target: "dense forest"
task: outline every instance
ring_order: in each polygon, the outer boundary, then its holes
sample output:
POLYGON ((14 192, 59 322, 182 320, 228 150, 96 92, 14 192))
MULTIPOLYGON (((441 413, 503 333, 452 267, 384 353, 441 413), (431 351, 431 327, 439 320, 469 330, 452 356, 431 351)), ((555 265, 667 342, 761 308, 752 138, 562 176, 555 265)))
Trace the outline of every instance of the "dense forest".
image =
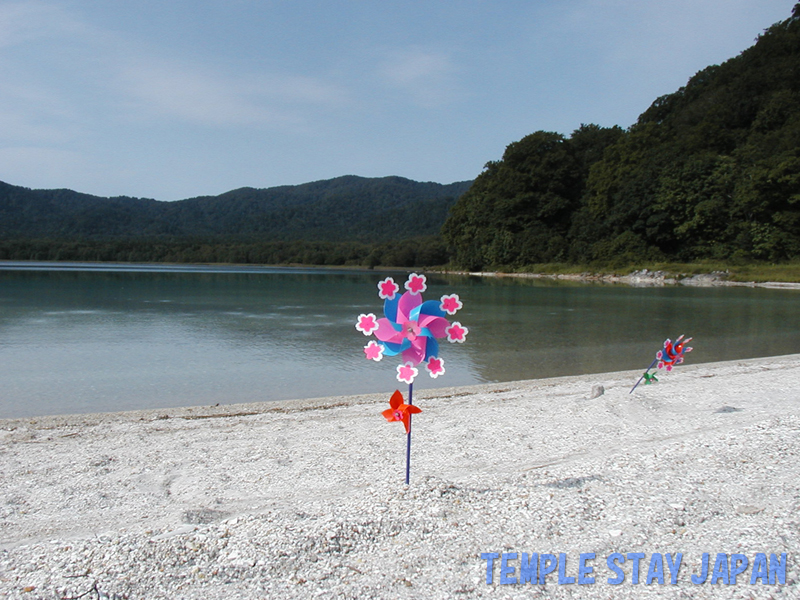
POLYGON ((0 240, 0 260, 73 261, 98 262, 234 263, 241 264, 303 264, 307 265, 375 267, 379 266, 408 267, 443 265, 449 261, 449 251, 440 236, 421 236, 389 242, 369 243, 346 241, 239 241, 224 237, 202 238, 183 237, 131 238, 79 240, 59 239, 26 239, 0 240))
POLYGON ((105 198, 64 190, 32 190, 0 182, 0 235, 3 239, 45 237, 49 238, 94 239, 109 237, 201 236, 206 237, 219 236, 277 241, 316 240, 390 241, 417 235, 437 235, 455 199, 468 189, 471 181, 446 185, 416 182, 399 177, 371 178, 345 176, 294 186, 284 186, 266 189, 242 188, 219 195, 169 202, 125 197, 105 198))
POLYGON ((443 264, 450 259, 439 231, 456 199, 467 190, 472 182, 459 182, 448 185, 416 182, 399 177, 371 178, 347 176, 305 184, 264 189, 243 188, 220 195, 169 202, 125 197, 103 198, 66 190, 32 190, 0 182, 0 259, 43 260, 292 263, 377 266, 381 265, 404 266, 443 264))
POLYGON ((583 125, 568 137, 540 130, 508 146, 501 160, 488 163, 469 191, 456 202, 442 231, 457 264, 470 269, 517 267, 537 263, 562 262, 578 264, 624 265, 642 261, 715 259, 780 261, 800 257, 800 3, 788 20, 774 25, 757 38, 756 44, 723 64, 702 69, 675 93, 658 98, 628 130, 583 125))
POLYGON ((408 267, 450 264, 469 269, 515 269, 545 262, 616 267, 651 261, 784 261, 800 258, 800 2, 789 19, 772 26, 757 38, 755 45, 724 63, 701 70, 676 92, 657 98, 629 129, 582 125, 568 136, 539 130, 508 146, 501 160, 488 162, 475 181, 450 184, 420 183, 397 177, 371 179, 349 176, 301 185, 264 189, 243 188, 220 195, 169 202, 130 198, 100 198, 66 190, 33 190, 0 183, 0 259, 270 263, 290 263, 408 267))

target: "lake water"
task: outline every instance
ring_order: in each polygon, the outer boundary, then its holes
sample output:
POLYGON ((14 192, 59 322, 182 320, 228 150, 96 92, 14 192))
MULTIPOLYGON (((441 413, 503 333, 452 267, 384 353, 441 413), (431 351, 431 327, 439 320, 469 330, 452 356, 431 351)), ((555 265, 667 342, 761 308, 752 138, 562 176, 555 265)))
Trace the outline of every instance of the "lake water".
MULTIPOLYGON (((23 416, 262 401, 390 391, 402 386, 395 380, 396 357, 377 362, 365 360, 362 349, 367 339, 353 328, 359 312, 381 313, 376 283, 390 273, 402 284, 407 273, 302 269, 80 265, 0 262, 0 418, 23 416)), ((458 293, 465 305, 455 318, 470 329, 466 344, 442 344, 447 373, 434 381, 422 369, 415 386, 429 388, 648 367, 664 339, 685 333, 695 338, 687 364, 800 352, 800 291, 751 288, 649 288, 518 279, 430 275, 425 299, 437 299, 445 293, 458 293)))

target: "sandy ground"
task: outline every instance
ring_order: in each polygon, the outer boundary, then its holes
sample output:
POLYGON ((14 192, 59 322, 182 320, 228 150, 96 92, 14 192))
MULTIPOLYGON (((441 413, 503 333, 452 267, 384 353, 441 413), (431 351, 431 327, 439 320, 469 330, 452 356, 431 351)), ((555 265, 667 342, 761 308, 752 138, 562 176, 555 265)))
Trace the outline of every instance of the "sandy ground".
POLYGON ((421 377, 414 400, 424 411, 413 419, 412 485, 404 486, 405 436, 400 423, 387 423, 381 416, 393 387, 384 395, 261 404, 22 419, 0 421, 0 598, 798 598, 800 527, 800 355, 710 364, 684 365, 629 394, 641 371, 592 375, 426 391, 421 377), (488 585, 486 552, 507 557, 505 577, 519 579, 521 553, 563 555, 563 576, 577 579, 580 554, 593 553, 594 583, 561 583, 556 569, 542 583, 501 583, 501 558, 496 559, 488 585), (622 553, 624 582, 613 586, 606 560, 612 553, 622 553), (728 556, 744 554, 749 564, 732 584, 728 556), (758 554, 784 561, 785 580, 777 563, 772 585, 758 554), (658 579, 661 556, 683 554, 674 585, 665 559, 658 579), (703 553, 710 554, 709 580, 695 585, 690 576, 700 573, 703 553), (605 394, 590 399, 594 385, 604 385, 605 394), (636 573, 632 553, 643 555, 636 573), (726 570, 715 561, 724 553, 726 570))

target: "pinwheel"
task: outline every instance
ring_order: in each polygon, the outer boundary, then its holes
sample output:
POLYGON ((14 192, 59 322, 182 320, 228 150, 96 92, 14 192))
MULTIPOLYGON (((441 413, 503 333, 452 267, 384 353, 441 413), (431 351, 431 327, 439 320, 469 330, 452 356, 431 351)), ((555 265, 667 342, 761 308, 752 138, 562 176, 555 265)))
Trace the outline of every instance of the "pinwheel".
POLYGON ((684 361, 684 354, 692 351, 693 348, 686 346, 693 338, 684 339, 684 335, 682 335, 673 342, 669 339, 665 340, 663 347, 664 349, 657 352, 656 357, 633 387, 629 393, 632 393, 644 378, 646 385, 659 381, 653 373, 652 375, 648 372, 657 364, 657 369, 666 368, 667 372, 684 361))
POLYGON ((439 301, 423 301, 422 294, 427 289, 426 276, 412 273, 405 285, 406 292, 398 297, 399 287, 390 276, 378 283, 379 297, 384 300, 384 317, 380 318, 371 313, 359 315, 355 328, 367 336, 374 335, 378 340, 371 340, 364 348, 366 358, 380 362, 384 356, 401 356, 402 362, 397 368, 397 380, 411 385, 419 373, 417 366, 424 361, 427 372, 433 379, 445 373, 444 361, 439 355, 439 344, 437 340, 443 338, 452 343, 463 343, 469 330, 457 321, 450 323, 446 317, 454 314, 464 306, 456 294, 442 296, 439 301))
POLYGON ((383 317, 379 318, 373 313, 360 313, 355 328, 366 336, 376 336, 364 348, 365 358, 379 362, 386 356, 401 356, 401 362, 396 369, 396 379, 409 385, 408 404, 403 404, 401 393, 397 390, 390 401, 391 409, 383 412, 388 421, 402 421, 406 428, 407 446, 406 483, 409 483, 411 435, 411 415, 421 411, 412 405, 413 383, 419 373, 418 365, 425 363, 425 369, 433 379, 445 373, 444 359, 439 356, 439 338, 452 343, 463 343, 469 331, 458 320, 451 323, 448 319, 464 306, 457 294, 441 296, 440 300, 424 301, 421 294, 427 290, 426 276, 411 273, 404 285, 406 291, 400 296, 400 286, 389 276, 377 284, 379 298, 384 300, 383 317))
POLYGON ((684 354, 692 351, 693 348, 685 346, 694 338, 683 340, 684 336, 682 334, 674 343, 668 338, 664 343, 664 350, 657 353, 656 358, 658 362, 658 369, 664 368, 668 371, 671 371, 673 367, 681 364, 684 360, 684 354))
POLYGON ((417 414, 421 412, 420 408, 416 406, 403 403, 403 398, 400 391, 396 390, 390 399, 390 408, 382 412, 383 416, 390 422, 398 421, 403 423, 407 434, 410 432, 410 418, 411 414, 417 414))

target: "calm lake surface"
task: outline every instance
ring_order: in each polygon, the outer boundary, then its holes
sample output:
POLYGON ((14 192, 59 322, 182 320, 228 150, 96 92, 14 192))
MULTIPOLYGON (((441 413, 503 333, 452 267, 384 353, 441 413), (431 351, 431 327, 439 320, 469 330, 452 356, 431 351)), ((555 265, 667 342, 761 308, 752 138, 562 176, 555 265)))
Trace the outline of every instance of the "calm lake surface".
MULTIPOLYGON (((391 391, 402 385, 395 380, 396 357, 377 362, 365 360, 362 349, 368 340, 353 327, 359 312, 382 313, 376 283, 390 273, 402 285, 408 273, 263 268, 80 265, 0 262, 0 418, 9 417, 277 400, 391 391)), ((422 368, 416 384, 420 389, 648 367, 664 340, 684 333, 695 338, 686 364, 800 352, 800 291, 751 288, 633 288, 628 286, 460 276, 429 275, 425 299, 438 299, 442 294, 459 293, 465 307, 454 317, 470 329, 466 344, 442 344, 447 373, 434 381, 422 368)))

